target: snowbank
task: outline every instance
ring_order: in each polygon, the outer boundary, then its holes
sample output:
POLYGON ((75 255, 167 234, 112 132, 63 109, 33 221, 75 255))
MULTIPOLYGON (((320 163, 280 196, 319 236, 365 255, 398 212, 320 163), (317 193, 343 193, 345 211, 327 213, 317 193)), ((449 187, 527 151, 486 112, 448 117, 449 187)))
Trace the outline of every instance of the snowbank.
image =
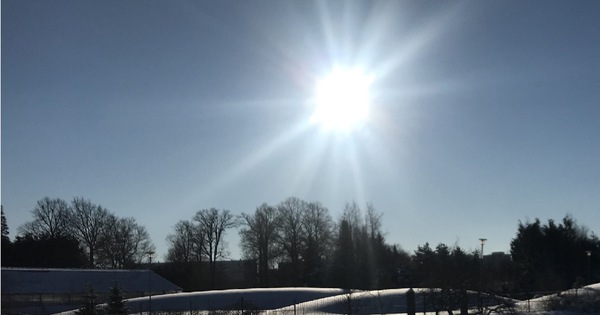
MULTIPOLYGON (((365 291, 355 291, 327 288, 262 288, 258 289, 243 289, 179 293, 137 298, 126 300, 126 304, 131 313, 160 312, 206 312, 222 310, 241 310, 248 311, 257 310, 266 311, 267 315, 304 314, 364 314, 399 314, 407 312, 407 300, 406 295, 409 289, 396 289, 365 291)), ((482 299, 490 306, 505 302, 509 304, 514 303, 516 309, 536 314, 543 311, 544 303, 557 295, 546 296, 526 301, 517 301, 484 294, 482 299)), ((429 301, 425 301, 441 291, 437 289, 417 289, 415 291, 416 312, 421 314, 425 311, 433 312, 429 301)), ((561 296, 592 294, 600 293, 600 282, 580 289, 561 292, 561 296)), ((477 292, 468 291, 468 304, 470 308, 476 307, 479 296, 477 292)), ((573 312, 547 312, 543 314, 578 314, 573 312)), ((73 311, 57 313, 63 315, 74 315, 73 311)))

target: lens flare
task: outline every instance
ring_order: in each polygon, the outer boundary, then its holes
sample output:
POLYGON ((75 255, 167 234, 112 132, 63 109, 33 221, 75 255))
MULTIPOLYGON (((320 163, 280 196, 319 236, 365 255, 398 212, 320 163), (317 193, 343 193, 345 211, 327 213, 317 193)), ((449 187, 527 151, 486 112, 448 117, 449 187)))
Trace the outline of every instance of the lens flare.
POLYGON ((369 90, 374 76, 366 74, 361 70, 356 68, 352 69, 345 69, 337 68, 317 83, 315 101, 315 110, 312 117, 312 121, 320 124, 327 129, 348 131, 359 126, 366 121, 369 112, 370 96, 369 90))

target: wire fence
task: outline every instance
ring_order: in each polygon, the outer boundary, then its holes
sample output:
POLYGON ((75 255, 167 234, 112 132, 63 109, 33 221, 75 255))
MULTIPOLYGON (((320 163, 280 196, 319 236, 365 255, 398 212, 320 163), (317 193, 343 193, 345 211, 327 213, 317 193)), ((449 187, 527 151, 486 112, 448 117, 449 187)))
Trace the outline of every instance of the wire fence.
MULTIPOLYGON (((559 293, 555 292, 541 292, 513 294, 508 297, 501 297, 470 291, 455 292, 436 289, 399 289, 376 291, 345 291, 332 289, 332 292, 320 292, 316 294, 271 291, 265 290, 255 294, 245 293, 241 290, 229 294, 209 292, 182 293, 132 298, 125 301, 129 314, 160 315, 292 315, 325 314, 367 315, 376 314, 430 314, 444 311, 451 311, 455 314, 489 313, 535 313, 552 306, 553 297, 562 297, 562 303, 566 295, 574 303, 582 302, 586 295, 582 289, 559 293)), ((10 315, 17 314, 46 315, 80 308, 85 302, 81 296, 63 295, 33 295, 25 297, 2 296, 2 314, 10 315)), ((104 313, 106 306, 99 305, 98 314, 104 313)), ((106 302, 106 299, 99 298, 98 303, 106 302)))
MULTIPOLYGON (((423 290, 415 294, 412 309, 408 306, 412 304, 405 294, 399 294, 395 296, 385 295, 374 292, 355 292, 309 302, 299 303, 292 303, 285 307, 279 308, 266 307, 251 300, 242 298, 236 301, 227 301, 229 306, 223 307, 206 307, 205 302, 198 302, 191 299, 187 301, 166 301, 166 304, 156 304, 151 307, 152 311, 148 312, 149 307, 142 305, 150 301, 139 303, 128 303, 130 313, 146 315, 152 314, 165 315, 302 315, 328 314, 353 315, 418 314, 435 314, 451 310, 455 314, 461 314, 461 304, 457 301, 446 305, 434 302, 435 298, 431 292, 423 290)), ((510 299, 501 299, 490 296, 483 297, 478 302, 477 293, 471 293, 465 307, 465 313, 473 314, 478 312, 497 313, 508 311, 515 313, 532 313, 542 310, 545 302, 531 299, 509 303, 510 299)))

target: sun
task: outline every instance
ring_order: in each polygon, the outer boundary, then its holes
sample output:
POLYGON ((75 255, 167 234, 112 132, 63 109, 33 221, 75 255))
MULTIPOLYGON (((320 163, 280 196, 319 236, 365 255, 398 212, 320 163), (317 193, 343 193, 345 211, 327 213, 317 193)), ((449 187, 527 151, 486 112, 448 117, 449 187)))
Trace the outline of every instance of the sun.
POLYGON ((373 80, 373 76, 365 73, 359 68, 337 68, 317 82, 316 91, 314 102, 314 112, 311 121, 319 124, 328 130, 343 131, 349 131, 358 127, 364 123, 368 117, 370 102, 370 87, 373 80))

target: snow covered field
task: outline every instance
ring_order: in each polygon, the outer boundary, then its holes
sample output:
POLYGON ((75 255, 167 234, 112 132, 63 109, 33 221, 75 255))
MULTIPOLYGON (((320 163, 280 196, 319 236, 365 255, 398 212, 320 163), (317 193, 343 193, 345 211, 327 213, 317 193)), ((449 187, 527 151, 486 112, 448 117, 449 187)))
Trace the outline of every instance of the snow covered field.
POLYGON ((530 301, 521 301, 517 303, 518 309, 525 313, 539 314, 558 315, 594 314, 600 314, 599 312, 567 311, 544 311, 544 307, 554 303, 562 304, 563 306, 570 302, 574 303, 574 308, 585 309, 592 305, 585 305, 588 304, 595 304, 596 308, 600 307, 600 283, 596 283, 579 289, 573 289, 556 294, 541 297, 529 300, 530 301))
MULTIPOLYGON (((245 289, 210 291, 182 293, 135 298, 127 300, 127 306, 132 314, 146 313, 150 310, 157 313, 173 313, 197 315, 202 314, 225 314, 229 311, 239 314, 255 314, 258 310, 268 315, 327 314, 405 314, 407 310, 407 300, 406 295, 409 289, 396 289, 369 291, 351 291, 340 289, 312 288, 272 288, 268 289, 245 289)), ((600 295, 600 283, 575 290, 565 291, 558 295, 545 296, 527 301, 520 301, 504 299, 504 301, 513 302, 514 310, 522 314, 571 315, 584 314, 584 312, 544 311, 543 306, 547 305, 552 299, 563 298, 571 298, 571 301, 584 301, 586 297, 596 296, 600 295), (572 300, 576 295, 578 299, 572 300)), ((431 289, 414 289, 417 314, 436 314, 428 302, 424 304, 424 300, 439 292, 431 289), (426 310, 424 305, 428 305, 426 310)), ((478 292, 468 292, 469 309, 473 310, 477 309, 478 292)), ((500 303, 498 298, 483 295, 489 306, 500 303)), ((73 311, 58 313, 64 315, 73 315, 73 311)), ((455 309, 453 314, 459 314, 459 310, 455 309)), ((444 314, 448 312, 439 312, 444 314)))

